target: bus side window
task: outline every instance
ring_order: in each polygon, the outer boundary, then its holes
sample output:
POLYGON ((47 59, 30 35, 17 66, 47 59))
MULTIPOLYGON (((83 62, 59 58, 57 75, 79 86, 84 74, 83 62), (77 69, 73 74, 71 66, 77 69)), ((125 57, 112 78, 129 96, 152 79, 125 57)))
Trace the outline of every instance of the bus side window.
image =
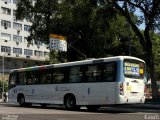
POLYGON ((64 73, 63 69, 59 68, 58 69, 54 69, 53 74, 53 83, 63 83, 64 81, 64 73))
POLYGON ((48 71, 50 70, 45 70, 47 71, 41 71, 40 79, 40 83, 43 84, 48 84, 52 83, 52 76, 51 72, 48 71))
POLYGON ((80 76, 79 75, 80 67, 74 67, 70 68, 69 82, 74 83, 80 82, 80 76))
POLYGON ((80 70, 83 71, 81 73, 83 77, 82 76, 83 80, 82 78, 83 82, 98 82, 102 81, 102 70, 103 66, 100 64, 93 64, 95 65, 86 66, 82 66, 84 67, 80 70))
POLYGON ((105 64, 104 75, 104 81, 109 82, 117 81, 116 80, 116 63, 112 63, 114 62, 105 64))
POLYGON ((12 73, 11 75, 10 73, 9 82, 9 88, 10 88, 16 85, 17 79, 18 79, 17 76, 18 78, 18 73, 12 73))
POLYGON ((80 69, 79 75, 80 77, 80 81, 83 82, 87 82, 88 80, 88 66, 84 65, 85 66, 81 66, 80 69))
POLYGON ((37 84, 38 82, 38 76, 36 71, 31 71, 33 72, 29 72, 25 73, 27 74, 27 84, 37 84))
POLYGON ((26 77, 26 73, 24 72, 20 72, 19 75, 19 80, 18 84, 23 85, 28 83, 25 81, 27 81, 26 77))
POLYGON ((94 71, 93 75, 96 82, 98 82, 102 81, 103 77, 103 71, 104 67, 103 64, 97 64, 94 71))
POLYGON ((27 78, 27 84, 32 84, 32 81, 31 76, 29 71, 27 74, 26 72, 27 76, 26 74, 27 78))
POLYGON ((90 65, 92 66, 88 66, 87 77, 88 75, 88 82, 95 82, 96 80, 95 75, 96 77, 96 66, 94 65, 90 65))

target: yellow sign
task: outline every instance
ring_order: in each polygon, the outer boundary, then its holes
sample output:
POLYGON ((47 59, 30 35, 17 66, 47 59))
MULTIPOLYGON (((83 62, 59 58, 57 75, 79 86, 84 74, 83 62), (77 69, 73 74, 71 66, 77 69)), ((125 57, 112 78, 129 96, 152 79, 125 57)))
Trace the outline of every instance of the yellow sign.
POLYGON ((66 40, 66 37, 54 34, 50 34, 50 38, 52 38, 62 40, 66 40))
POLYGON ((50 34, 50 49, 53 50, 66 51, 67 51, 67 44, 66 37, 54 34, 50 34))
POLYGON ((144 73, 143 69, 140 69, 140 74, 144 74, 144 73))

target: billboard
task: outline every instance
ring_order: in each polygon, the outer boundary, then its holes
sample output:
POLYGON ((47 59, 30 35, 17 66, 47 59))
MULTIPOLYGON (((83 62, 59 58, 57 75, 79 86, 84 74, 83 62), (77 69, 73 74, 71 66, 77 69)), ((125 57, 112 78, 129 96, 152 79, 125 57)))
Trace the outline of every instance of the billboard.
POLYGON ((58 35, 54 34, 50 34, 50 45, 49 45, 51 50, 56 50, 63 51, 67 51, 67 42, 65 37, 63 36, 58 35))

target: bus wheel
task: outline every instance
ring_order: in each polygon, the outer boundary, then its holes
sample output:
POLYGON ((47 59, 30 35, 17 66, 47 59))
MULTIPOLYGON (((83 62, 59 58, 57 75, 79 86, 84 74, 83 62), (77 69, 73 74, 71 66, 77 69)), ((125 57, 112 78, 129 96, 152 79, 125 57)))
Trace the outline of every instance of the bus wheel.
POLYGON ((88 111, 95 111, 99 109, 101 107, 98 105, 89 105, 91 106, 87 106, 88 111))
POLYGON ((19 105, 21 106, 25 106, 25 100, 24 96, 21 96, 19 99, 19 105))
POLYGON ((64 104, 66 108, 66 109, 71 110, 75 110, 79 108, 80 107, 76 106, 76 100, 74 96, 73 95, 70 95, 66 96, 64 100, 64 104))

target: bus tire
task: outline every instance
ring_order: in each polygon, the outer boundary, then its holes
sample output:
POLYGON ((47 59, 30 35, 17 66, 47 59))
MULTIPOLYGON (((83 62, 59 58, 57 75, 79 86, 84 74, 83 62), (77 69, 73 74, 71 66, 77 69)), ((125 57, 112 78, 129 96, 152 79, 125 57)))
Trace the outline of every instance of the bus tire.
POLYGON ((19 99, 19 104, 21 107, 25 106, 25 100, 24 96, 20 96, 19 99))
POLYGON ((76 105, 76 100, 74 96, 75 95, 68 95, 66 96, 65 96, 64 100, 64 104, 66 108, 66 109, 71 110, 76 110, 80 107, 76 105))
POLYGON ((99 109, 101 107, 98 105, 90 105, 88 106, 87 107, 88 111, 95 111, 99 109))

